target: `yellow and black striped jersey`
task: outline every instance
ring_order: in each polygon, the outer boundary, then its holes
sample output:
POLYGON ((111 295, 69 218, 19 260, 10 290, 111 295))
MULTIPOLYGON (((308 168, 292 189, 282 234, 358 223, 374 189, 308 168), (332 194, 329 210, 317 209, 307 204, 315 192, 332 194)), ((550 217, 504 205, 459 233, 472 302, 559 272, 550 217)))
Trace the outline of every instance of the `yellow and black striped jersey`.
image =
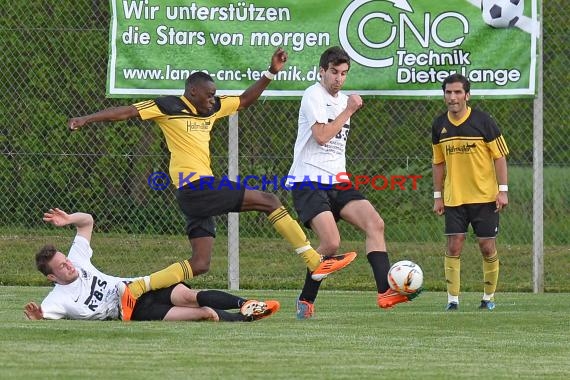
POLYGON ((448 113, 444 113, 435 119, 432 126, 432 136, 433 164, 445 163, 446 172, 444 186, 444 206, 458 206, 464 204, 494 202, 498 191, 498 186, 495 171, 494 160, 508 155, 509 151, 505 141, 495 121, 487 113, 468 107, 468 113, 460 120, 451 119, 448 113))
POLYGON ((169 173, 173 184, 178 188, 182 184, 197 180, 202 176, 212 176, 210 153, 210 134, 215 121, 220 118, 234 113, 239 109, 240 99, 236 96, 226 96, 216 97, 216 102, 209 115, 199 115, 194 106, 183 96, 166 96, 151 100, 144 101, 134 104, 143 120, 151 119, 156 122, 164 134, 168 148, 171 154, 169 168, 169 173))

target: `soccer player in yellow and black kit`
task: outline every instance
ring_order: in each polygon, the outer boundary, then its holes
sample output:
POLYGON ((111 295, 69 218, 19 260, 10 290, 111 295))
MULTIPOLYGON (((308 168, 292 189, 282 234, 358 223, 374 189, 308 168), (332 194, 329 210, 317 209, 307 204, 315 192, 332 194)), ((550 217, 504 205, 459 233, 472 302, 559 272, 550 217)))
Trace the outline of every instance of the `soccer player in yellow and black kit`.
POLYGON ((495 306, 494 298, 499 274, 499 263, 495 242, 499 225, 499 212, 505 209, 508 203, 507 166, 506 157, 509 152, 505 141, 495 121, 488 114, 467 105, 470 95, 470 83, 463 75, 453 74, 445 79, 442 86, 448 111, 435 119, 432 126, 434 201, 433 211, 438 215, 445 214, 445 233, 447 237, 447 251, 445 257, 445 275, 447 284, 448 300, 446 310, 457 310, 459 305, 460 279, 460 257, 470 223, 477 237, 483 260, 484 293, 479 309, 493 310, 495 306))
POLYGON ((172 265, 148 277, 133 282, 123 290, 122 303, 124 319, 128 319, 133 301, 146 291, 163 288, 207 272, 210 264, 215 235, 215 225, 213 217, 231 212, 260 211, 266 213, 270 222, 280 235, 287 240, 304 260, 314 279, 319 280, 349 264, 356 257, 355 253, 331 257, 322 257, 311 245, 303 231, 274 194, 247 189, 237 183, 215 177, 210 167, 210 152, 209 143, 211 131, 216 120, 246 108, 255 102, 287 61, 287 53, 279 47, 272 56, 269 69, 254 83, 239 96, 216 96, 216 86, 211 76, 202 72, 193 73, 186 81, 184 94, 180 96, 166 96, 128 106, 112 107, 86 116, 70 119, 68 123, 70 130, 74 131, 91 122, 116 121, 136 118, 155 121, 163 132, 171 155, 169 169, 172 182, 177 188, 177 201, 187 220, 186 230, 192 249, 191 258, 172 265))

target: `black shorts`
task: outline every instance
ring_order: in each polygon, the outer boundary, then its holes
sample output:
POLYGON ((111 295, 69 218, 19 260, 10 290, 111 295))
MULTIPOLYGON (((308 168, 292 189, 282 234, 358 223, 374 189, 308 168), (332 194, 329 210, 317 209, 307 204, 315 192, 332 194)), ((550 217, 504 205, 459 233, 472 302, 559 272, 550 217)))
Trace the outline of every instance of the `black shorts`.
POLYGON ((455 207, 445 207, 445 234, 450 235, 467 233, 468 225, 471 224, 475 234, 479 238, 494 238, 498 235, 499 221, 499 213, 495 212, 496 206, 495 202, 486 203, 467 204, 455 207))
POLYGON ((163 320, 170 309, 174 306, 171 301, 171 295, 173 290, 177 285, 181 284, 190 288, 189 286, 184 283, 180 283, 163 289, 153 290, 143 294, 142 296, 137 299, 132 315, 131 320, 142 321, 146 321, 163 320))
POLYGON ((186 233, 190 239, 194 238, 210 236, 215 238, 216 232, 214 216, 224 215, 230 212, 240 212, 245 192, 245 187, 238 183, 230 181, 226 179, 220 180, 213 177, 209 177, 200 179, 183 186, 177 190, 176 195, 178 203, 186 218, 186 233))
POLYGON ((292 188, 292 195, 295 209, 301 221, 305 227, 310 228, 310 222, 314 217, 323 212, 329 211, 333 214, 336 221, 341 219, 340 214, 341 210, 351 201, 356 200, 365 200, 365 196, 353 188, 346 189, 338 189, 329 185, 320 185, 314 182, 303 182, 301 183, 295 183, 292 188))

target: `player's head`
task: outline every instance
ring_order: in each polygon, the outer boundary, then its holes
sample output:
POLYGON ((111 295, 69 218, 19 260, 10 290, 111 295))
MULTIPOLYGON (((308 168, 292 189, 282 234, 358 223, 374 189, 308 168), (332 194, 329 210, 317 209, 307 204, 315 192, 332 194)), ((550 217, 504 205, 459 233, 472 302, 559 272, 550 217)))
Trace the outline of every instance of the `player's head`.
POLYGON ((448 84, 457 83, 461 83, 463 89, 466 94, 470 94, 470 83, 468 79, 464 76, 460 74, 456 73, 450 75, 445 78, 442 84, 442 88, 445 94, 446 87, 448 84))
POLYGON ((60 252, 52 245, 44 245, 36 255, 35 259, 37 269, 47 277, 51 281, 60 284, 68 284, 76 280, 79 275, 77 270, 68 258, 64 254, 60 252))
POLYGON ((337 46, 333 46, 324 51, 321 55, 319 63, 320 68, 326 70, 332 66, 337 66, 341 64, 346 63, 349 69, 350 67, 351 61, 349 56, 345 50, 337 46))
POLYGON ((467 109, 467 102, 470 97, 470 83, 466 77, 460 74, 450 74, 443 82, 442 87, 444 95, 444 100, 449 111, 457 116, 462 117, 467 109))
POLYGON ((209 115, 215 103, 216 86, 211 76, 203 72, 195 72, 188 77, 186 81, 184 95, 196 109, 200 115, 209 115))
POLYGON ((351 59, 344 49, 337 46, 329 48, 322 53, 319 64, 319 71, 321 78, 321 83, 329 93, 333 95, 339 92, 344 84, 348 72, 350 68, 351 59))

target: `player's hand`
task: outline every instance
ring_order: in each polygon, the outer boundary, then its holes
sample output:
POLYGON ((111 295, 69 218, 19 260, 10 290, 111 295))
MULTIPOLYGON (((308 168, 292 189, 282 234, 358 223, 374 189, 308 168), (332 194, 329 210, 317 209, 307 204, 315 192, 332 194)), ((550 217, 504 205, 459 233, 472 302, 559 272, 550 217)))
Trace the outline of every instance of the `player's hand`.
POLYGON ((57 208, 49 209, 45 214, 44 212, 43 221, 50 223, 58 227, 66 226, 66 225, 70 224, 70 216, 64 211, 57 208))
POLYGON ((351 114, 353 114, 360 109, 363 105, 363 101, 359 94, 350 94, 348 98, 347 103, 347 107, 351 112, 351 114))
POLYGON ((82 126, 86 124, 86 122, 84 118, 80 117, 76 118, 73 118, 68 121, 68 127, 70 131, 75 131, 79 130, 82 126))
POLYGON ((435 198, 434 201, 433 211, 436 215, 440 216, 444 214, 444 206, 443 199, 441 198, 435 198))
POLYGON ((508 194, 509 193, 500 191, 497 195, 496 198, 496 208, 495 212, 500 212, 504 210, 507 207, 508 203, 508 194))
POLYGON ((269 72, 275 74, 282 70, 283 67, 288 58, 288 56, 286 52, 280 46, 274 53, 272 57, 271 62, 269 69, 269 72))
POLYGON ((34 302, 30 302, 24 306, 24 314, 27 319, 32 320, 39 320, 43 319, 43 313, 41 307, 39 306, 34 302))

